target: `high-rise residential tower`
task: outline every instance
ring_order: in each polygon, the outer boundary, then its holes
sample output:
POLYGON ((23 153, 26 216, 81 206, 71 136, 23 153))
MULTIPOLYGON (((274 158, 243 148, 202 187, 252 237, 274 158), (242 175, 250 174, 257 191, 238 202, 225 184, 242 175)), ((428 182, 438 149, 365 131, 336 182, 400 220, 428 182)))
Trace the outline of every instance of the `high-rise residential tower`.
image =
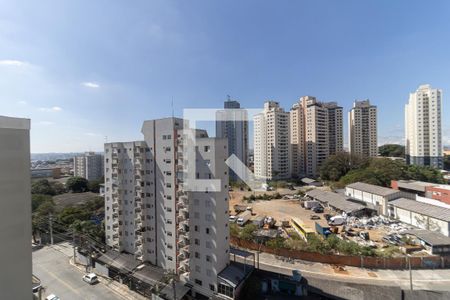
POLYGON ((410 93, 409 102, 405 107, 405 146, 406 160, 408 164, 414 164, 426 166, 430 166, 442 169, 443 165, 442 125, 441 124, 442 102, 442 90, 433 88, 429 85, 421 85, 416 92, 410 93))
POLYGON ((85 154, 78 156, 74 156, 74 176, 82 177, 88 180, 96 180, 101 178, 104 174, 104 159, 103 155, 92 152, 86 152, 85 154))
MULTIPOLYGON (((219 138, 226 138, 228 142, 229 157, 233 154, 245 165, 247 165, 248 157, 248 115, 246 110, 240 108, 240 102, 229 100, 224 102, 224 110, 219 110, 216 114, 216 136, 219 138)), ((230 180, 235 181, 239 180, 236 174, 230 169, 230 180)))
POLYGON ((228 153, 226 139, 208 138, 206 131, 189 129, 186 121, 178 118, 166 118, 155 120, 145 121, 142 130, 145 141, 105 144, 105 209, 106 243, 118 251, 123 251, 134 254, 140 260, 149 262, 166 270, 171 270, 177 273, 182 281, 189 282, 195 291, 209 297, 218 290, 217 275, 229 264, 228 191, 228 169, 225 163, 228 153), (206 189, 195 191, 188 190, 185 184, 186 172, 192 172, 196 179, 220 179, 221 189, 216 191, 206 189), (193 164, 196 170, 189 170, 184 141, 188 138, 188 130, 196 136, 193 164))
POLYGON ((30 120, 0 116, 0 233, 1 244, 0 248, 1 266, 3 270, 0 274, 1 299, 32 299, 32 278, 31 219, 30 140, 30 120))
POLYGON ((320 167, 325 160, 331 155, 343 151, 343 130, 342 107, 338 106, 336 102, 323 103, 318 101, 315 97, 309 96, 305 96, 300 98, 299 102, 293 105, 290 112, 290 136, 292 152, 291 159, 291 166, 292 176, 297 177, 301 177, 306 176, 315 177, 319 175, 320 167))
POLYGON ((354 101, 353 107, 349 112, 349 143, 350 153, 370 157, 374 157, 378 155, 377 132, 377 106, 371 105, 369 100, 364 100, 362 101, 354 101))
POLYGON ((254 173, 257 178, 264 178, 269 180, 276 179, 284 179, 290 177, 290 166, 289 162, 290 154, 289 129, 289 112, 286 112, 280 107, 278 102, 272 101, 267 101, 264 105, 264 111, 254 116, 254 173))

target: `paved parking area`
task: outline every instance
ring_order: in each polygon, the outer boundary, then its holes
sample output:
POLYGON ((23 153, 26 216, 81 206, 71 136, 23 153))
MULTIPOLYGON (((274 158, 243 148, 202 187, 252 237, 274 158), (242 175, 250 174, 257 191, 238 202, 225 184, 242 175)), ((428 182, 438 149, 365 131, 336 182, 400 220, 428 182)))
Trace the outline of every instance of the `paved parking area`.
POLYGON ((41 281, 42 286, 45 288, 43 294, 43 300, 48 295, 53 293, 64 300, 69 299, 81 299, 98 300, 135 299, 126 294, 129 292, 126 290, 121 294, 107 286, 110 284, 106 279, 100 278, 100 283, 94 285, 90 285, 82 281, 83 272, 68 262, 73 253, 73 249, 68 243, 56 246, 47 246, 33 252, 33 272, 41 281))

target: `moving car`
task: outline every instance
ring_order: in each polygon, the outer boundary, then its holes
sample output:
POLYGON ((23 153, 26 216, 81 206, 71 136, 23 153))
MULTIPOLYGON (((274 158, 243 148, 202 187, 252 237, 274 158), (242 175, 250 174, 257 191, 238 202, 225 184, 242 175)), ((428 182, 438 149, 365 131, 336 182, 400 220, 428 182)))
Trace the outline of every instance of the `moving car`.
POLYGON ((60 300, 60 298, 54 294, 51 294, 44 299, 48 300, 60 300))
POLYGON ((85 275, 84 275, 82 279, 86 282, 92 285, 93 284, 97 283, 98 282, 98 278, 96 274, 94 273, 90 273, 85 275))

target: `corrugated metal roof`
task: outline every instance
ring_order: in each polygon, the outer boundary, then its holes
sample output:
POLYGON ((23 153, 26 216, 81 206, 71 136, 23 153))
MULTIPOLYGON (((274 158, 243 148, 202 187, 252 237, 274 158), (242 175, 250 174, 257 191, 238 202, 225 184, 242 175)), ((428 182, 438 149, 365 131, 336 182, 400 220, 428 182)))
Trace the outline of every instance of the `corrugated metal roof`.
POLYGON ((395 207, 410 211, 431 217, 437 219, 445 221, 450 222, 450 209, 445 208, 426 203, 421 202, 404 198, 400 198, 395 200, 390 201, 389 204, 395 207))
POLYGON ((424 241, 428 244, 432 246, 446 246, 450 245, 450 237, 448 237, 440 233, 427 230, 419 229, 417 230, 411 230, 404 232, 407 234, 411 234, 424 241))
POLYGON ((437 185, 435 184, 426 182, 409 180, 399 180, 397 181, 398 187, 399 187, 417 191, 424 192, 425 192, 426 188, 427 187, 437 185))
POLYGON ((308 184, 316 182, 318 182, 317 180, 305 177, 306 178, 301 179, 302 182, 308 184))
POLYGON ((374 194, 381 196, 387 196, 392 194, 399 193, 399 191, 397 190, 392 189, 375 185, 365 183, 361 182, 358 182, 347 185, 348 188, 352 188, 358 190, 374 194))
POLYGON ((231 263, 217 275, 218 279, 223 281, 234 288, 235 288, 240 285, 247 276, 253 269, 253 265, 245 265, 244 267, 244 264, 235 262, 231 262, 231 263))
POLYGON ((347 198, 339 194, 332 192, 324 191, 316 189, 309 191, 305 194, 321 202, 326 203, 331 206, 339 210, 349 213, 360 210, 365 208, 365 206, 347 200, 347 198))

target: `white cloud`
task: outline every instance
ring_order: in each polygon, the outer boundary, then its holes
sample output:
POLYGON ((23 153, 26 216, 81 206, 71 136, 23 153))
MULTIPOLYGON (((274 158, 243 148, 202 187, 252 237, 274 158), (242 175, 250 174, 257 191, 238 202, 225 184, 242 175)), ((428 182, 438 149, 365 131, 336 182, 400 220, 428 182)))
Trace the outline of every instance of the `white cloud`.
POLYGON ((43 107, 39 108, 40 111, 49 112, 58 112, 62 111, 62 108, 58 106, 54 106, 52 107, 43 107))
POLYGON ((379 146, 387 144, 398 144, 403 145, 405 141, 404 136, 379 136, 378 139, 378 144, 379 146))
POLYGON ((27 105, 27 102, 22 100, 17 102, 18 105, 23 105, 21 106, 27 105))
POLYGON ((96 89, 94 88, 98 88, 101 86, 97 83, 93 82, 84 82, 81 84, 85 87, 92 88, 96 89))
POLYGON ((8 66, 12 66, 21 67, 29 65, 27 62, 18 60, 0 60, 0 65, 8 66))

